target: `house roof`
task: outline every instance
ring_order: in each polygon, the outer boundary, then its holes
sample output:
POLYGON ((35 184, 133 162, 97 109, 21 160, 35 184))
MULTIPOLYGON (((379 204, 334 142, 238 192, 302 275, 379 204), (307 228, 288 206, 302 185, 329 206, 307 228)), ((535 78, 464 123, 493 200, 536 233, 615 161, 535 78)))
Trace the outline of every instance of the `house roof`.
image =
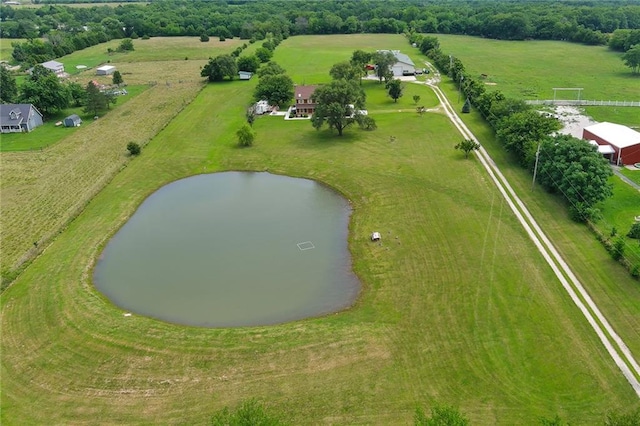
POLYGON ((294 95, 295 99, 310 99, 314 92, 317 87, 316 85, 299 85, 294 87, 294 95))
POLYGON ((408 55, 402 53, 398 50, 380 50, 377 52, 388 52, 392 53, 395 57, 397 61, 411 66, 415 66, 414 62, 410 59, 408 55))
POLYGON ((397 60, 399 62, 413 66, 415 66, 414 62, 405 54, 401 53, 398 51, 394 51, 391 53, 393 53, 397 60))
POLYGON ((33 105, 29 104, 0 104, 0 122, 4 125, 17 125, 28 119, 32 108, 41 115, 33 105))
POLYGON ((109 65, 106 65, 96 68, 96 70, 105 71, 112 70, 110 69, 115 69, 115 66, 109 65))
POLYGON ((640 133, 628 127, 613 123, 603 122, 591 126, 585 127, 584 130, 588 131, 592 134, 606 141, 610 144, 618 148, 624 148, 638 144, 640 144, 640 133))
POLYGON ((52 60, 53 61, 48 61, 41 64, 44 67, 48 69, 58 69, 64 66, 63 65, 63 64, 59 62, 52 60))

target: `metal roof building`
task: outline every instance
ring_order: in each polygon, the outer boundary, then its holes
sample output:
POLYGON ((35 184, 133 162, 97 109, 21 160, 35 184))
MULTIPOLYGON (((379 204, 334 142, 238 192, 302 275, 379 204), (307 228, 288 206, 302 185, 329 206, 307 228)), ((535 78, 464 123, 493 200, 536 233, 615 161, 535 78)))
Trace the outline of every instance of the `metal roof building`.
POLYGON ((640 163, 640 132, 619 124, 603 122, 583 128, 583 139, 590 141, 591 140, 595 141, 599 146, 608 145, 614 150, 611 159, 614 164, 621 165, 626 165, 640 163))

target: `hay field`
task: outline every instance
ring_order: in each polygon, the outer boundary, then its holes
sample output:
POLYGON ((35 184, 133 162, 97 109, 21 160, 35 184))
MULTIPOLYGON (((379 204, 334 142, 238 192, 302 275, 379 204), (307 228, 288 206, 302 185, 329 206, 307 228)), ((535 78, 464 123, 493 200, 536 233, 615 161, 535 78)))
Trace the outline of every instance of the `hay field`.
POLYGON ((19 269, 22 264, 41 251, 68 221, 81 211, 90 200, 128 162, 126 143, 133 141, 144 145, 173 118, 184 106, 188 104, 202 87, 202 83, 194 81, 154 86, 128 102, 116 108, 95 122, 87 123, 80 129, 56 144, 40 151, 0 152, 0 172, 3 178, 0 187, 2 202, 0 206, 0 225, 2 229, 2 246, 1 261, 5 272, 19 269))
MULTIPOLYGON (((260 117, 254 125, 259 138, 251 149, 236 149, 234 132, 244 121, 244 113, 255 81, 209 85, 147 145, 141 156, 129 162, 4 294, 1 303, 2 383, 1 418, 3 424, 82 423, 145 424, 206 423, 215 410, 255 396, 296 424, 410 424, 416 405, 428 407, 440 402, 456 405, 476 424, 525 424, 558 414, 575 424, 592 424, 601 420, 605 410, 638 407, 638 400, 539 255, 477 162, 452 149, 461 137, 444 116, 436 112, 417 116, 409 96, 401 98, 396 108, 407 112, 390 113, 379 84, 366 84, 378 130, 370 133, 349 128, 342 139, 312 128, 308 121, 286 122, 280 118, 260 117), (321 180, 344 194, 354 206, 349 239, 355 270, 363 283, 363 293, 353 308, 339 314, 270 327, 210 329, 177 326, 133 315, 127 318, 92 287, 91 268, 107 240, 147 196, 163 184, 188 175, 229 169, 262 170, 321 180), (383 245, 372 244, 368 237, 373 229, 383 232, 383 245)), ((353 50, 348 36, 323 39, 343 57, 353 50)), ((382 46, 400 44, 401 36, 370 36, 382 46)), ((290 38, 279 47, 274 60, 284 62, 290 38)), ((318 72, 328 72, 331 62, 328 57, 317 63, 318 72)), ((627 306, 630 325, 637 320, 627 306)), ((433 99, 424 86, 423 100, 433 99)), ((633 284, 621 276, 620 285, 633 284)))
MULTIPOLYGON (((207 52, 214 55, 230 52, 239 41, 201 43, 195 44, 191 38, 178 39, 154 38, 148 40, 135 40, 136 51, 126 54, 107 55, 107 47, 117 47, 117 40, 72 53, 60 59, 71 72, 77 63, 94 66, 110 61, 120 70, 124 80, 129 85, 150 84, 152 88, 121 106, 116 105, 113 111, 94 123, 88 123, 72 135, 43 150, 34 152, 0 152, 0 172, 3 177, 0 187, 1 205, 2 249, 0 261, 5 279, 39 252, 62 227, 83 208, 86 204, 113 176, 127 161, 125 146, 130 141, 146 143, 195 96, 202 86, 200 70, 206 63, 205 59, 184 60, 184 50, 199 48, 202 56, 207 52), (131 62, 136 56, 147 60, 131 62), (119 58, 125 58, 122 63, 114 61, 119 58), (25 218, 24 211, 33 212, 25 218)), ((112 76, 96 76, 94 69, 88 69, 71 76, 72 80, 84 85, 93 80, 109 84, 112 76)))

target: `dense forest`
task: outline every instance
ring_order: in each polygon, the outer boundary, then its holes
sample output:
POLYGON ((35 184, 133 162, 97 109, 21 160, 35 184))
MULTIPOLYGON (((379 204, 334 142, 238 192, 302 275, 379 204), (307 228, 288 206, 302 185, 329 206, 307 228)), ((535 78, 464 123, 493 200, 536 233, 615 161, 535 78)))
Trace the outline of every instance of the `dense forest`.
MULTIPOLYGON (((23 38, 34 40, 17 49, 13 61, 28 65, 61 56, 86 47, 112 39, 163 36, 210 36, 230 38, 263 39, 269 33, 285 38, 291 35, 306 34, 398 33, 412 31, 423 33, 462 34, 509 40, 540 39, 563 40, 596 45, 608 43, 612 33, 617 32, 628 42, 629 30, 640 30, 640 4, 636 1, 621 1, 471 0, 330 0, 321 1, 299 0, 210 1, 188 0, 160 0, 147 3, 130 3, 114 7, 97 4, 91 7, 73 7, 50 4, 35 8, 0 6, 0 36, 4 38, 23 38), (38 42, 44 37, 45 43, 38 42)), ((623 51, 625 42, 614 45, 623 51)))

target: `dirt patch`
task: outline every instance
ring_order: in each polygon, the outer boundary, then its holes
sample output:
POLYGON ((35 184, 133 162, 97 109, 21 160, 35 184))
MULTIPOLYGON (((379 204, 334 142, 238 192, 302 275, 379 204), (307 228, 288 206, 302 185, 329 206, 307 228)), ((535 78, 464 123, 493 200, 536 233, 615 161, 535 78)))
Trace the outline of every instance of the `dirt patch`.
POLYGON ((583 128, 599 123, 586 115, 582 109, 574 106, 557 106, 553 109, 553 113, 556 118, 561 121, 563 126, 559 133, 573 136, 577 138, 582 138, 583 128))

